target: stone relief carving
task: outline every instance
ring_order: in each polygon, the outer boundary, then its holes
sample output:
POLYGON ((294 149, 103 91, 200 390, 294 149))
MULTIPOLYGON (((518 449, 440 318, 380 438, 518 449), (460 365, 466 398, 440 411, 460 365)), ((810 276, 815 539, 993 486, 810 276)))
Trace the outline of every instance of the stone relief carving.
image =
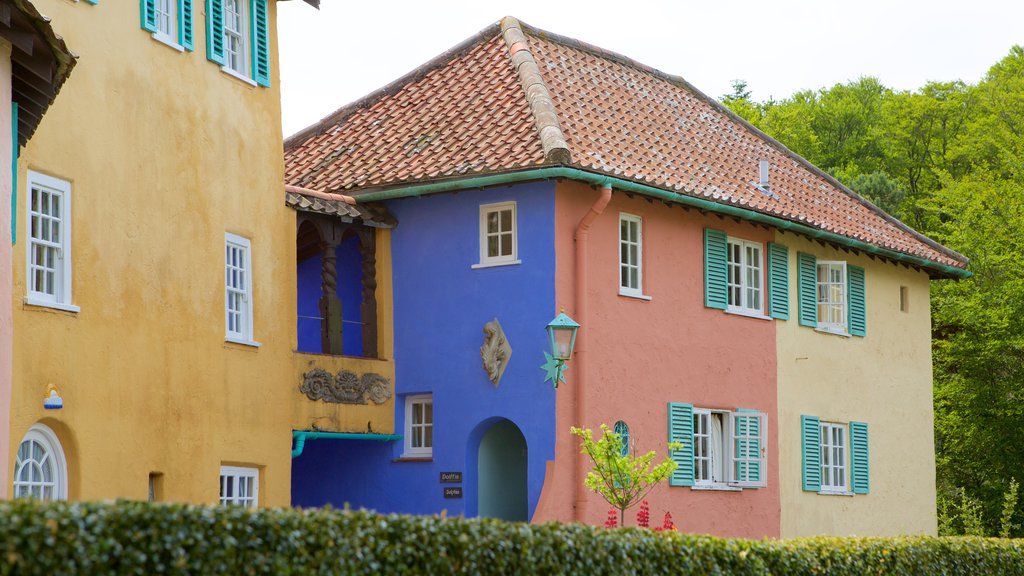
POLYGON ((367 404, 367 398, 376 404, 382 404, 392 397, 389 379, 375 373, 367 373, 360 377, 354 372, 347 370, 342 370, 333 376, 328 372, 320 368, 314 368, 303 374, 303 380, 298 389, 313 401, 319 400, 329 403, 352 404, 367 404))
POLYGON ((483 367, 492 383, 497 387, 513 352, 511 347, 497 318, 485 325, 483 331, 485 335, 483 345, 480 350, 483 367))

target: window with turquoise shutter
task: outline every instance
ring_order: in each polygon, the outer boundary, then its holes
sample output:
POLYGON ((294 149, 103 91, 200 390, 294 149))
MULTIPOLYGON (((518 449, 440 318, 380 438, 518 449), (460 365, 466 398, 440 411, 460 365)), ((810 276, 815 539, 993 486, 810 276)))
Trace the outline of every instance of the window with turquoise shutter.
POLYGON ((672 451, 670 456, 677 465, 669 479, 670 486, 694 486, 693 420, 693 404, 673 403, 668 403, 668 442, 679 442, 683 445, 681 449, 672 451))
POLYGON ((223 0, 206 0, 206 33, 207 55, 207 59, 221 65, 225 65, 224 27, 224 11, 223 0))
POLYGON ((729 484, 741 487, 759 488, 766 486, 766 414, 746 409, 740 409, 730 414, 729 432, 730 442, 729 484))
POLYGON ((850 421, 849 426, 850 438, 852 490, 854 494, 868 494, 870 485, 869 478, 868 423, 850 421))
POLYGON ((723 231, 711 229, 704 229, 704 238, 705 307, 726 310, 728 306, 728 246, 727 235, 723 231))
POLYGON ((802 483, 803 491, 819 492, 821 488, 821 439, 820 420, 817 416, 801 415, 801 422, 802 483))
POLYGON ((818 323, 817 308, 817 268, 815 256, 798 251, 797 258, 799 325, 817 328, 818 323))
POLYGON ((156 0, 140 0, 140 24, 141 28, 147 31, 155 33, 157 30, 157 19, 156 0))
POLYGON ((848 292, 848 327, 850 335, 866 337, 866 305, 865 282, 865 270, 860 267, 849 265, 847 269, 848 292))
POLYGON ((768 277, 769 299, 769 315, 773 318, 784 320, 789 320, 789 271, 788 248, 784 245, 773 243, 768 243, 768 277))
POLYGON ((267 87, 270 85, 269 34, 268 9, 267 0, 251 0, 252 28, 253 45, 252 56, 252 70, 253 78, 259 85, 267 87))

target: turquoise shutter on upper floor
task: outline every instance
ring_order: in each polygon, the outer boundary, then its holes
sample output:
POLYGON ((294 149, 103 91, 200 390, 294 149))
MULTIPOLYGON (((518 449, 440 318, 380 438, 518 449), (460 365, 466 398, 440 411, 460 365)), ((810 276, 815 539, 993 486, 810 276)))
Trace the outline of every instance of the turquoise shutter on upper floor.
POLYGON ((851 468, 852 490, 854 494, 869 494, 869 461, 868 438, 868 424, 861 422, 851 422, 849 424, 850 438, 851 468))
POLYGON ((856 336, 866 336, 865 270, 860 267, 847 265, 848 283, 848 322, 849 334, 856 336))
POLYGON ((672 451, 670 456, 677 465, 669 479, 670 486, 694 486, 693 417, 693 408, 692 404, 675 403, 669 402, 668 407, 669 442, 680 442, 684 445, 682 449, 672 451))
POLYGON ((178 0, 178 13, 180 16, 178 20, 179 28, 178 32, 179 38, 179 42, 186 50, 190 51, 194 50, 193 17, 193 0, 178 0))
POLYGON ((817 268, 815 256, 798 251, 797 255, 799 323, 803 326, 817 327, 817 268))
POLYGON ((140 22, 141 28, 150 32, 156 32, 156 0, 140 0, 140 22))
POLYGON ((815 416, 801 415, 802 469, 803 490, 817 492, 821 491, 821 470, 820 466, 821 450, 821 436, 820 419, 815 416))
POLYGON ((224 35, 224 19, 223 0, 206 0, 206 33, 207 59, 223 66, 226 62, 225 56, 224 35))
POLYGON ((252 67, 253 79, 261 86, 269 87, 270 81, 269 40, 267 0, 251 0, 251 15, 253 45, 252 56, 252 67))
POLYGON ((768 243, 768 277, 769 299, 769 315, 773 318, 785 320, 789 319, 788 263, 788 247, 780 244, 768 243))
POLYGON ((728 304, 727 283, 728 266, 727 262, 728 254, 728 244, 725 232, 712 229, 704 229, 704 261, 705 283, 705 307, 725 310, 728 304))

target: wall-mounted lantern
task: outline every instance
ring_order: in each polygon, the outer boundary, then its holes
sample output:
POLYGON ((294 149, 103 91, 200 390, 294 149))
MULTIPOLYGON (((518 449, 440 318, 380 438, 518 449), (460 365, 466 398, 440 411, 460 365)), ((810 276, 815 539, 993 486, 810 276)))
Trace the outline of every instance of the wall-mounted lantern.
POLYGON ((565 382, 563 374, 566 363, 572 358, 578 329, 580 325, 571 318, 565 314, 563 309, 546 327, 550 339, 551 353, 545 352, 546 362, 541 368, 546 371, 545 381, 552 380, 556 389, 559 382, 565 382))

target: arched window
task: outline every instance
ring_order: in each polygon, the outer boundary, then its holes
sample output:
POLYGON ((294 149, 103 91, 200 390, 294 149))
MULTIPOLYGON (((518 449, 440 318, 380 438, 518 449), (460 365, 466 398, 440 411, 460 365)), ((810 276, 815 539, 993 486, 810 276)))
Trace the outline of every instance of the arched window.
POLYGON ((614 428, 614 432, 620 436, 622 442, 621 453, 622 457, 628 455, 630 450, 629 437, 629 430, 628 426, 625 422, 620 420, 615 423, 614 428))
POLYGON ((29 429, 19 446, 14 471, 13 494, 15 498, 30 497, 45 500, 62 500, 67 498, 67 468, 65 456, 58 438, 50 428, 42 424, 35 424, 29 429))

